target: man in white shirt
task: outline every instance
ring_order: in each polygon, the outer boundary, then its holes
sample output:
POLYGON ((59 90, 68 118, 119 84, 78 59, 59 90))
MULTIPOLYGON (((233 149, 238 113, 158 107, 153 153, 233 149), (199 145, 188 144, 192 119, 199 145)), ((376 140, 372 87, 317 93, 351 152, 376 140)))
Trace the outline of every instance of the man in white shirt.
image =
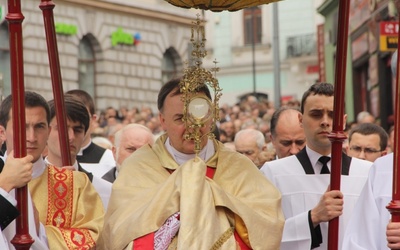
POLYGON ((340 243, 348 218, 360 192, 366 180, 371 163, 342 155, 342 187, 341 191, 329 189, 331 143, 327 136, 332 130, 334 90, 333 85, 326 83, 318 83, 313 85, 304 93, 301 104, 301 114, 299 118, 306 136, 306 146, 298 154, 266 163, 261 169, 264 174, 282 193, 282 206, 286 220, 280 249, 327 249, 327 235, 328 221, 341 215, 339 238, 340 243))
MULTIPOLYGON (((343 250, 380 249, 400 249, 400 222, 391 222, 391 216, 386 207, 392 199, 392 196, 394 155, 392 153, 377 159, 372 166, 368 178, 367 182, 363 189, 359 200, 354 209, 354 214, 349 222, 343 242, 343 250)), ((393 54, 391 63, 392 71, 392 75, 396 77, 397 71, 397 50, 393 54)), ((391 147, 395 146, 392 142, 391 147)), ((400 4, 397 0, 396 4, 400 4)))

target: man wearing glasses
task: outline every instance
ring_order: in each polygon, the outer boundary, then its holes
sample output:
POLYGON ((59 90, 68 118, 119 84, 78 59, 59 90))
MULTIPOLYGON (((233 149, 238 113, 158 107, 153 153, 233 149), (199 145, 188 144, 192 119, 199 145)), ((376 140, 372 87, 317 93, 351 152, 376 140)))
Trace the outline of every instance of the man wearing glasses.
POLYGON ((371 123, 364 123, 358 125, 352 129, 349 134, 349 144, 347 149, 347 153, 349 156, 373 162, 378 158, 387 154, 388 135, 385 130, 381 127, 375 124, 371 123))

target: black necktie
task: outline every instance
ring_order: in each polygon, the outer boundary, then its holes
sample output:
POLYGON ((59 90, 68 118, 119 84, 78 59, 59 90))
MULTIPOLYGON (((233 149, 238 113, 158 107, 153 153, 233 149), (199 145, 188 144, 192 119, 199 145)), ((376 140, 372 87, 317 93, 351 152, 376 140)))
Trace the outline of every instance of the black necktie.
POLYGON ((322 167, 320 174, 329 174, 330 172, 328 167, 327 164, 330 160, 331 158, 327 156, 321 156, 318 161, 322 163, 323 166, 322 167))

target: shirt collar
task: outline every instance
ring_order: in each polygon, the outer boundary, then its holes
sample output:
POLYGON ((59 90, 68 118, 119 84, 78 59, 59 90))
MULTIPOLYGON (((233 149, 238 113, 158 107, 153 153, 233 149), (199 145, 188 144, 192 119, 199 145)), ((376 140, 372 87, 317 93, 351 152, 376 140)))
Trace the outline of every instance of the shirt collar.
MULTIPOLYGON (((50 162, 49 161, 47 156, 44 161, 45 161, 45 164, 50 165, 57 167, 61 167, 59 166, 57 166, 55 165, 50 162)), ((71 165, 74 167, 75 171, 79 170, 78 169, 78 162, 75 160, 74 164, 71 165)))
POLYGON ((83 145, 77 155, 78 156, 82 156, 83 155, 83 151, 86 149, 91 145, 92 141, 91 139, 90 139, 88 144, 84 146, 83 145))
MULTIPOLYGON (((46 169, 46 165, 43 159, 43 157, 39 157, 39 159, 35 162, 33 163, 32 172, 32 178, 34 179, 42 175, 45 169, 46 169)), ((4 161, 5 162, 7 158, 7 153, 6 151, 3 157, 4 161)))
MULTIPOLYGON (((310 162, 313 167, 314 171, 314 173, 320 173, 322 167, 322 163, 321 163, 318 161, 319 159, 322 155, 311 149, 306 145, 306 151, 309 158, 310 162)), ((331 162, 330 160, 327 164, 330 171, 331 167, 331 162)), ((331 157, 331 154, 327 155, 327 156, 331 157)))
MULTIPOLYGON (((172 156, 176 162, 180 165, 191 159, 195 158, 195 154, 185 154, 180 152, 173 147, 170 143, 170 141, 168 137, 165 142, 165 146, 167 150, 172 156)), ((213 142, 209 139, 208 140, 206 145, 199 153, 199 157, 205 162, 213 156, 215 152, 215 150, 213 142)))

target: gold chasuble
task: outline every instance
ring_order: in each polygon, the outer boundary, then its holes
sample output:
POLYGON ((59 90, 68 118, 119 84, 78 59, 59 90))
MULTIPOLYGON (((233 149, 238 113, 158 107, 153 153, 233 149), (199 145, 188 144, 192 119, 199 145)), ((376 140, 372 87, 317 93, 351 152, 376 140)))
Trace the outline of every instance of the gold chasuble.
POLYGON ((237 249, 238 245, 233 234, 234 230, 247 246, 253 249, 279 249, 284 222, 284 218, 280 206, 281 198, 280 194, 274 186, 267 180, 248 158, 226 148, 219 142, 213 140, 216 152, 206 163, 199 158, 195 158, 179 166, 165 148, 164 144, 167 137, 163 134, 153 147, 144 146, 127 158, 114 184, 102 234, 97 248, 111 250, 132 249, 132 241, 156 231, 160 228, 171 215, 180 212, 180 226, 177 235, 169 247, 176 243, 176 249, 237 249), (206 173, 207 166, 216 169, 213 179, 207 178, 206 173))
POLYGON ((40 220, 45 226, 47 236, 50 249, 95 249, 98 237, 103 225, 104 211, 101 199, 85 174, 77 171, 72 171, 65 169, 52 166, 48 166, 41 176, 32 180, 28 185, 35 205, 39 213, 40 220))

